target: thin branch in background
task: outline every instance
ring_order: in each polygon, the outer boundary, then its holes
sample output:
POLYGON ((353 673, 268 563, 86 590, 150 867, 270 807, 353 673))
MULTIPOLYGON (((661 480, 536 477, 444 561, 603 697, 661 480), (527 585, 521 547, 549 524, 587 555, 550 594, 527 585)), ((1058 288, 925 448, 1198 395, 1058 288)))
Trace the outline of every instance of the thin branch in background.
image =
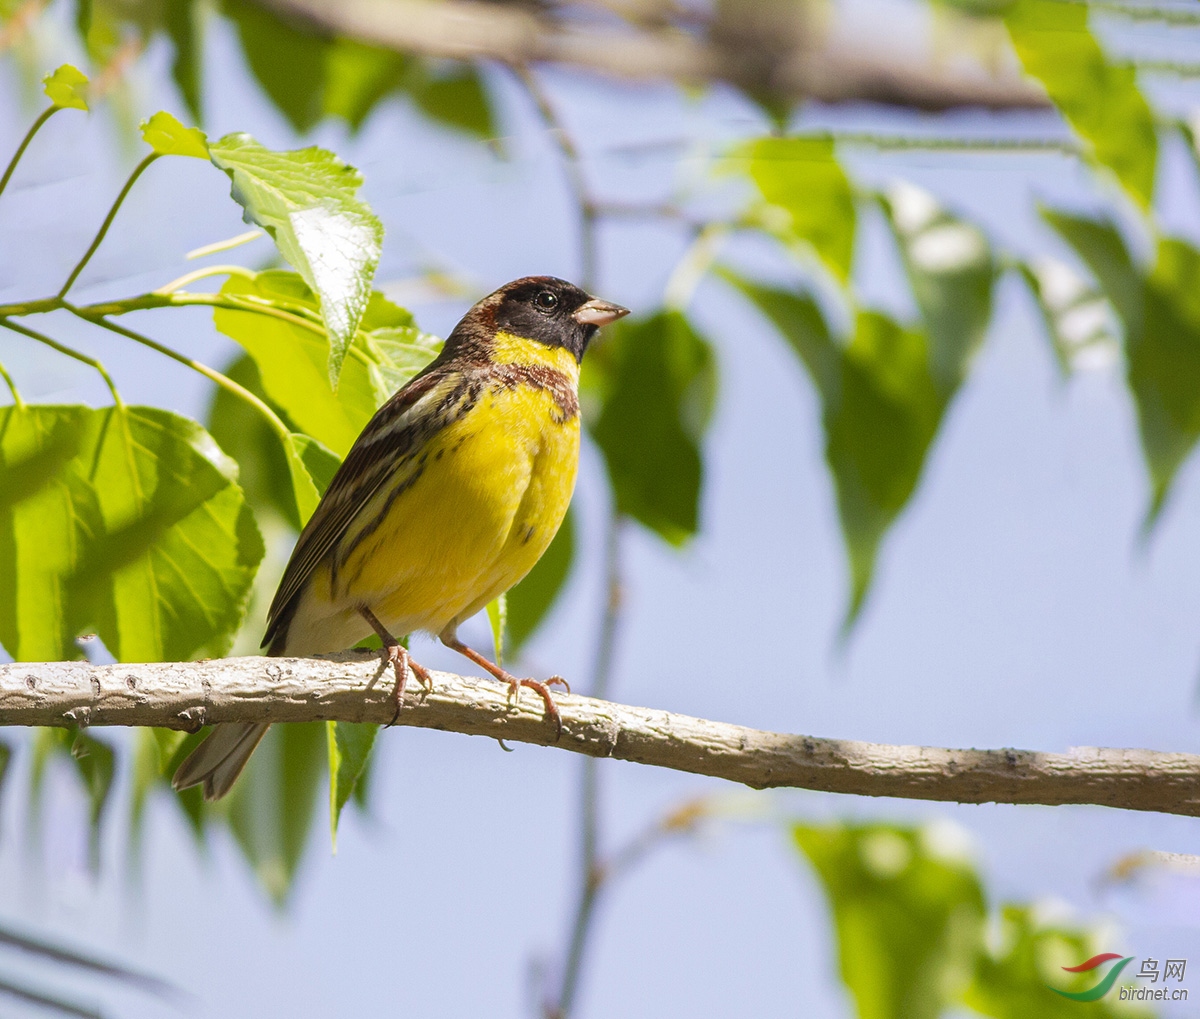
POLYGON ((812 41, 787 30, 789 11, 747 20, 746 14, 771 5, 738 4, 735 15, 721 12, 685 23, 609 26, 571 16, 565 5, 547 3, 545 15, 532 5, 484 3, 473 0, 442 0, 438 3, 379 0, 261 0, 279 14, 327 33, 406 53, 470 61, 491 60, 505 66, 526 67, 554 64, 629 81, 667 81, 695 85, 724 82, 751 94, 767 93, 794 102, 811 99, 828 103, 876 102, 934 112, 971 105, 1000 110, 1052 108, 1042 87, 1016 73, 991 74, 928 63, 919 53, 899 54, 884 42, 869 50, 855 43, 812 45, 812 41))
POLYGON ((73 359, 90 366, 100 374, 108 388, 117 407, 123 406, 123 402, 111 377, 100 361, 82 353, 44 334, 6 318, 0 317, 0 326, 35 340, 73 359))
POLYGON ((119 193, 91 244, 74 268, 56 295, 63 299, 101 244, 125 199, 135 183, 144 171, 159 158, 159 153, 149 153, 135 168, 119 193))
MULTIPOLYGON (((545 1010, 547 1017, 563 1019, 571 1014, 578 994, 586 950, 595 915, 595 909, 602 881, 600 861, 600 784, 597 760, 588 758, 584 763, 581 779, 581 840, 580 885, 571 934, 559 989, 554 1000, 545 1010)), ((593 697, 606 700, 612 676, 624 598, 621 541, 623 518, 614 506, 610 512, 605 541, 605 602, 589 691, 593 697)))
POLYGON ((579 149, 557 113, 552 102, 533 73, 526 66, 515 66, 513 70, 534 102, 540 116, 559 150, 569 186, 580 217, 581 288, 591 293, 597 284, 598 249, 596 204, 583 172, 579 149))
POLYGON ((161 997, 178 997, 184 993, 169 982, 153 976, 99 960, 27 935, 0 925, 0 945, 63 964, 83 969, 124 982, 161 997))
POLYGON ((96 1009, 56 997, 48 993, 39 991, 14 983, 9 979, 0 977, 0 994, 65 1015, 74 1016, 80 1019, 105 1019, 102 1013, 96 1009))

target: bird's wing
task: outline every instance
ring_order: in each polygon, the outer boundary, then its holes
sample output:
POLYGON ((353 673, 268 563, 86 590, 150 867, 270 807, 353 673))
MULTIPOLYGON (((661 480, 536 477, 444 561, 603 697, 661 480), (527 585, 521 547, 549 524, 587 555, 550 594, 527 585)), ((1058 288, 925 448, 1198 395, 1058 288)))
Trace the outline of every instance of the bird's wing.
POLYGON ((435 371, 416 377, 385 403, 367 424, 337 472, 297 542, 272 603, 263 644, 270 645, 289 614, 288 609, 317 566, 334 550, 355 517, 369 502, 376 491, 439 431, 471 408, 479 395, 479 382, 461 371, 435 371))

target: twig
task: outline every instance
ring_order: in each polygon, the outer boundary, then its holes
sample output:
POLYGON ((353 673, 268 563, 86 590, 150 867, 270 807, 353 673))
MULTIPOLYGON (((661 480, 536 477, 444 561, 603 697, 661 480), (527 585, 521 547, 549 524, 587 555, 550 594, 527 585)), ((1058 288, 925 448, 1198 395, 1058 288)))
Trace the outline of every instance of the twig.
POLYGON ((126 197, 142 173, 159 158, 159 153, 149 153, 135 168, 120 191, 88 249, 73 269, 56 296, 64 298, 74 283, 104 239, 126 197))
POLYGON ((74 349, 42 333, 0 316, 0 327, 6 328, 50 347, 60 353, 91 367, 101 375, 117 407, 123 406, 123 402, 119 394, 114 381, 100 361, 74 349))
POLYGON ((590 292, 596 285, 598 258, 597 233, 597 204, 592 195, 583 172, 579 149, 558 114, 553 104, 533 73, 525 65, 512 68, 534 102, 542 119, 560 152, 564 169, 580 218, 581 288, 590 292))
POLYGON ((36 118, 18 146, 0 179, 0 194, 3 193, 24 153, 36 134, 49 118, 61 108, 55 104, 51 104, 36 118))
MULTIPOLYGON (((554 747, 597 758, 612 758, 726 779, 756 788, 793 787, 841 793, 969 803, 1088 804, 1200 817, 1200 755, 1136 749, 1075 748, 1062 754, 1008 749, 982 750, 890 745, 777 733, 574 695, 557 695, 564 730, 558 741, 539 698, 525 697, 513 708, 506 687, 490 681, 434 672, 434 690, 427 696, 415 691, 400 713, 398 723, 554 747)), ((92 666, 84 662, 0 664, 0 726, 148 725, 187 729, 218 722, 291 722, 329 720, 386 723, 392 715, 390 674, 375 653, 348 652, 316 659, 236 658, 196 662, 92 666)))

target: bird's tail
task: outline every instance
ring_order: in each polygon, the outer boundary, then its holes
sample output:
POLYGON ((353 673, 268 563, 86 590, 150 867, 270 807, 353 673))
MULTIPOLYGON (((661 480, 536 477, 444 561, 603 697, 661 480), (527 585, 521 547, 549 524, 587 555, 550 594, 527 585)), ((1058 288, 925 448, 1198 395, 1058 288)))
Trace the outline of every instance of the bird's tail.
POLYGON ((210 801, 219 799, 228 793, 255 749, 269 728, 269 723, 225 723, 215 726, 212 731, 181 764, 172 780, 172 785, 177 791, 202 783, 204 799, 210 801))

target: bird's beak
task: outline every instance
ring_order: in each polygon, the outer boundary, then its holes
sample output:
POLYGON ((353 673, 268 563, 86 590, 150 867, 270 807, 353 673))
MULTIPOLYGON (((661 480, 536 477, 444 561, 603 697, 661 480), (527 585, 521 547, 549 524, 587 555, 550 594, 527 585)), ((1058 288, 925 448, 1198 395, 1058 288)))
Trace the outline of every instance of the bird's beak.
POLYGON ((630 313, 629 309, 594 297, 575 311, 573 316, 576 321, 581 324, 599 327, 605 326, 630 313))

